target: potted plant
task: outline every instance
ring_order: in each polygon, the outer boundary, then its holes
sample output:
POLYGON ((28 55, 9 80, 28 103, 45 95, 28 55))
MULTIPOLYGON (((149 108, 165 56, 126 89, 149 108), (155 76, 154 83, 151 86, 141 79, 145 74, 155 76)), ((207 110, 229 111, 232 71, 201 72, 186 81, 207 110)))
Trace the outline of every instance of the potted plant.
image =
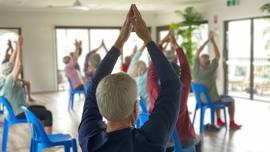
POLYGON ((261 5, 261 10, 266 12, 270 13, 270 3, 268 3, 264 4, 262 7, 261 5))
POLYGON ((183 21, 182 21, 178 23, 172 23, 170 26, 170 27, 176 34, 176 36, 181 36, 181 40, 182 40, 181 46, 186 50, 186 55, 191 66, 193 62, 194 51, 197 47, 197 45, 192 38, 193 38, 194 31, 199 29, 199 27, 205 20, 202 15, 202 14, 196 11, 194 7, 188 7, 183 11, 176 11, 175 13, 182 17, 183 21))

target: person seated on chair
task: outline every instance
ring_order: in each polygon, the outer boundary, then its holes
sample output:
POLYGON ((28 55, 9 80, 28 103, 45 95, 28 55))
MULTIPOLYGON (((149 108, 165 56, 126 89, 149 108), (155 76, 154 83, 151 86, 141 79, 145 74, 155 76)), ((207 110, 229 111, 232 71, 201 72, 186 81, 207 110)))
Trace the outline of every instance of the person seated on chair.
POLYGON ((16 43, 16 54, 14 51, 15 57, 14 55, 15 61, 14 65, 10 63, 8 63, 1 67, 0 86, 0 95, 6 98, 10 104, 15 114, 18 119, 24 119, 26 118, 22 109, 21 110, 21 106, 25 106, 39 118, 43 123, 46 133, 52 133, 52 129, 53 121, 52 113, 43 106, 39 105, 35 105, 29 106, 27 103, 23 87, 22 86, 18 84, 18 78, 22 70, 22 53, 23 37, 22 39, 21 35, 16 43))
POLYGON ((145 45, 143 45, 138 51, 136 45, 134 51, 135 52, 133 56, 129 66, 128 71, 127 73, 133 78, 134 78, 137 84, 139 95, 143 101, 146 106, 147 110, 149 107, 149 100, 146 89, 147 71, 147 66, 145 62, 141 60, 139 60, 145 48, 145 45))
MULTIPOLYGON (((230 123, 229 125, 230 129, 237 129, 241 128, 241 125, 236 124, 234 119, 235 113, 235 105, 234 100, 232 97, 223 95, 221 96, 218 95, 218 92, 216 84, 216 72, 218 68, 218 64, 220 57, 220 55, 218 47, 214 39, 214 36, 212 31, 211 33, 210 31, 208 40, 198 49, 195 55, 195 58, 193 68, 193 82, 202 84, 208 89, 210 98, 214 102, 228 102, 229 106, 229 111, 230 123), (210 41, 213 45, 215 54, 215 58, 211 61, 210 62, 209 55, 205 54, 200 55, 204 48, 210 41)), ((216 109, 217 121, 217 125, 222 127, 226 124, 223 121, 220 116, 220 109, 216 109)))
MULTIPOLYGON (((18 52, 14 51, 11 40, 8 40, 8 48, 7 48, 4 60, 2 61, 2 65, 5 66, 5 64, 12 64, 12 67, 14 67, 16 54, 18 52)), ((28 96, 29 101, 34 101, 34 100, 31 95, 31 82, 26 80, 20 79, 17 80, 20 85, 28 91, 26 91, 28 96)))
MULTIPOLYGON (((188 148, 195 145, 196 149, 197 152, 201 151, 200 143, 200 139, 199 136, 196 136, 195 131, 193 127, 193 125, 190 120, 187 104, 188 100, 188 96, 190 91, 191 83, 191 77, 189 64, 186 56, 183 50, 177 43, 173 32, 171 30, 166 37, 162 40, 160 41, 159 46, 161 50, 165 50, 163 48, 164 43, 167 42, 166 43, 170 42, 173 49, 170 51, 165 51, 164 53, 167 58, 171 63, 175 71, 178 75, 181 81, 182 85, 182 93, 180 99, 180 109, 176 127, 178 134, 179 138, 180 137, 183 148, 188 148), (177 65, 177 58, 180 64, 180 66, 177 65), (173 50, 176 50, 177 57, 176 59, 175 52, 176 51, 173 50)), ((147 91, 151 102, 149 103, 151 104, 150 108, 150 112, 152 112, 156 100, 158 96, 158 92, 160 91, 160 87, 158 83, 158 78, 154 68, 153 64, 150 64, 147 76, 147 91)), ((173 145, 170 142, 169 145, 173 145)))
POLYGON ((133 49, 132 54, 125 57, 124 61, 121 66, 121 71, 127 73, 130 66, 130 64, 134 54, 137 52, 137 45, 135 45, 133 49))
POLYGON ((77 63, 81 46, 81 42, 76 40, 75 41, 75 47, 76 47, 75 51, 72 56, 65 56, 63 59, 64 65, 65 63, 65 68, 64 70, 65 74, 68 79, 68 81, 72 84, 70 84, 73 89, 82 90, 84 89, 83 81, 80 73, 76 68, 77 63))
POLYGON ((109 152, 164 152, 169 138, 171 136, 175 126, 177 117, 179 111, 180 83, 179 79, 166 58, 153 41, 147 27, 135 5, 133 4, 130 9, 125 22, 122 28, 119 36, 114 45, 102 61, 92 81, 92 88, 87 94, 82 117, 79 129, 79 140, 81 148, 83 152, 109 152), (122 48, 128 37, 132 28, 145 43, 159 78, 161 84, 161 88, 156 103, 156 105, 148 121, 139 129, 134 128, 137 117, 138 110, 137 93, 137 89, 136 82, 129 75, 122 73, 111 74, 111 73, 118 58, 122 52, 122 48), (103 117, 107 119, 107 125, 102 121, 103 117))
POLYGON ((99 47, 91 51, 86 55, 84 67, 85 81, 87 82, 91 81, 95 73, 97 68, 99 65, 101 61, 101 57, 100 56, 97 52, 98 51, 103 48, 104 48, 107 53, 108 51, 108 50, 104 42, 104 41, 103 39, 99 47))

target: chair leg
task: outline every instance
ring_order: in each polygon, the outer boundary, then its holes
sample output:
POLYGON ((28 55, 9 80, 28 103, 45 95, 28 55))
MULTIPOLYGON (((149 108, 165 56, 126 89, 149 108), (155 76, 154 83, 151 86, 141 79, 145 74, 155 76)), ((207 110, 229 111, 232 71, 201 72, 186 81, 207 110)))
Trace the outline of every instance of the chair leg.
POLYGON ((74 95, 75 94, 71 93, 69 98, 68 109, 69 110, 73 110, 73 107, 74 95))
POLYGON ((210 109, 211 113, 211 124, 214 125, 215 125, 215 109, 213 108, 210 109))
POLYGON ((196 114, 197 110, 197 108, 195 108, 193 118, 193 122, 192 122, 194 126, 196 114))
POLYGON ((227 132, 227 127, 228 129, 227 124, 227 117, 226 112, 227 114, 226 110, 226 107, 223 108, 224 114, 224 116, 225 128, 227 132))
POLYGON ((65 145, 64 147, 64 151, 66 152, 70 152, 70 145, 65 145))
POLYGON ((202 135, 204 132, 204 118, 205 112, 205 108, 202 107, 201 109, 200 120, 200 134, 202 135))
POLYGON ((10 124, 9 123, 5 118, 3 124, 3 128, 2 143, 2 152, 7 152, 7 148, 8 136, 10 124))
POLYGON ((76 139, 73 139, 72 142, 72 146, 73 152, 77 152, 77 146, 76 139))

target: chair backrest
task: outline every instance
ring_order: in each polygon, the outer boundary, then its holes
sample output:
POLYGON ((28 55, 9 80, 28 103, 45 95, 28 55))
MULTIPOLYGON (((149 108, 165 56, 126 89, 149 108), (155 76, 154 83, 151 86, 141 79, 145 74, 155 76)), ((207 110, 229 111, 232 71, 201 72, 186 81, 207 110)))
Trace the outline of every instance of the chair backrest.
POLYGON ((141 100, 139 101, 140 107, 143 113, 148 113, 148 111, 145 104, 143 99, 139 99, 141 100))
POLYGON ((8 120, 13 120, 17 119, 15 116, 15 114, 11 106, 5 97, 1 96, 0 97, 0 104, 2 104, 4 109, 3 110, 5 116, 7 115, 9 116, 5 118, 8 120))
POLYGON ((30 123, 31 134, 32 136, 31 135, 32 140, 37 140, 45 143, 49 143, 50 141, 41 123, 40 124, 40 120, 30 111, 25 107, 23 107, 23 109, 27 119, 27 122, 30 123))
POLYGON ((192 82, 192 88, 195 95, 195 98, 198 105, 201 106, 206 103, 207 104, 212 104, 211 98, 210 98, 208 90, 204 85, 197 83, 192 82), (203 102, 202 99, 202 95, 206 101, 207 102, 203 102))
POLYGON ((181 152, 183 148, 181 143, 180 136, 179 138, 178 133, 176 129, 174 129, 172 137, 172 139, 174 143, 174 150, 175 148, 174 152, 181 152))

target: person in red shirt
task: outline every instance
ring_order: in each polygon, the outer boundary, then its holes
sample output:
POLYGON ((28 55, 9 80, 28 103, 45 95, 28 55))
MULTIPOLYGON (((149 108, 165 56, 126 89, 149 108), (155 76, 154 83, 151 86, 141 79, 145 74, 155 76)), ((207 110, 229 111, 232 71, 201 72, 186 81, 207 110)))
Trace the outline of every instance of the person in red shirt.
MULTIPOLYGON (((189 92, 190 92, 191 84, 191 80, 190 67, 187 59, 183 50, 177 43, 174 36, 173 32, 169 32, 169 33, 164 39, 160 41, 159 46, 161 50, 163 50, 165 55, 171 63, 179 77, 182 83, 182 94, 180 100, 180 110, 176 126, 176 128, 181 139, 181 142, 184 148, 189 147, 195 144, 197 144, 196 148, 199 152, 200 150, 199 138, 196 135, 192 124, 189 116, 187 104, 189 92), (173 55, 169 55, 167 54, 172 54, 171 51, 164 51, 163 44, 170 42, 172 46, 172 48, 176 49, 177 58, 178 58, 180 64, 180 68, 176 63, 177 63, 174 56, 173 55)), ((158 96, 160 88, 158 81, 159 81, 153 65, 152 62, 149 67, 147 78, 147 92, 150 99, 150 105, 149 112, 151 113, 154 108, 155 101, 158 96)))

